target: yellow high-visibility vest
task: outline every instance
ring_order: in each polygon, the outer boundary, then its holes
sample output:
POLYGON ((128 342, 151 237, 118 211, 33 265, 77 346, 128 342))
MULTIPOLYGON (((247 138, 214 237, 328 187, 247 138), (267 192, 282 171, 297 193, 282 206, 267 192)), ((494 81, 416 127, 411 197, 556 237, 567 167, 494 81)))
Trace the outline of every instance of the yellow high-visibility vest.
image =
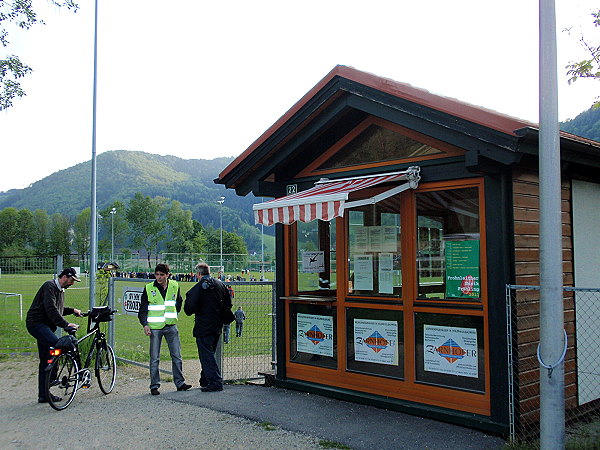
POLYGON ((177 282, 173 280, 168 280, 167 288, 164 300, 159 289, 154 284, 154 282, 148 283, 145 288, 148 298, 148 315, 147 320, 149 328, 154 329, 162 329, 166 325, 176 324, 178 319, 177 316, 176 305, 177 295, 179 291, 179 287, 177 282))

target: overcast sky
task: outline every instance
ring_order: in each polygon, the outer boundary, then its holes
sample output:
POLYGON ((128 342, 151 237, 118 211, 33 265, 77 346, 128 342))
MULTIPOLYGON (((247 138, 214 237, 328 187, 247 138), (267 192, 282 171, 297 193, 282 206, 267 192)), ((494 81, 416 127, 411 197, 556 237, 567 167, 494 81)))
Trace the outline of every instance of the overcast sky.
MULTIPOLYGON (((476 0, 383 1, 375 0, 256 0, 206 1, 186 0, 171 3, 153 0, 99 0, 97 120, 97 152, 124 149, 190 158, 211 159, 218 156, 237 156, 244 150, 338 63, 538 123, 538 2, 534 0, 506 0, 499 2, 476 0)), ((0 191, 24 187, 56 171, 92 158, 93 0, 81 0, 77 14, 51 6, 47 0, 34 0, 34 6, 47 24, 27 31, 10 29, 11 46, 0 51, 17 54, 35 70, 22 83, 28 95, 14 102, 14 107, 0 113, 1 176, 0 191)), ((556 0, 559 56, 559 120, 571 118, 590 107, 597 94, 597 80, 582 80, 568 86, 564 65, 587 56, 577 43, 582 29, 593 39, 599 34, 591 25, 591 11, 599 6, 593 0, 556 0), (573 26, 571 35, 560 30, 573 26)))

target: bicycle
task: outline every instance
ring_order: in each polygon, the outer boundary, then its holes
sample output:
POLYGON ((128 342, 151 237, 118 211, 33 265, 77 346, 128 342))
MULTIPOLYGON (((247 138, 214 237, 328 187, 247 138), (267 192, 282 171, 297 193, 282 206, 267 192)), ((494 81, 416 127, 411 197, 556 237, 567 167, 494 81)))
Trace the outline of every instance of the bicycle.
POLYGON ((90 368, 92 362, 94 362, 94 370, 100 389, 105 395, 110 393, 114 387, 116 379, 116 358, 112 347, 107 343, 105 333, 100 330, 100 323, 111 321, 116 311, 107 306, 93 308, 81 317, 88 317, 87 334, 79 339, 74 338, 76 329, 67 329, 68 335, 60 338, 58 343, 50 349, 50 355, 49 364, 46 370, 49 372, 46 378, 46 397, 51 407, 57 410, 63 410, 71 404, 80 388, 90 388, 92 375, 90 368), (79 348, 80 343, 91 338, 93 339, 82 366, 79 348))

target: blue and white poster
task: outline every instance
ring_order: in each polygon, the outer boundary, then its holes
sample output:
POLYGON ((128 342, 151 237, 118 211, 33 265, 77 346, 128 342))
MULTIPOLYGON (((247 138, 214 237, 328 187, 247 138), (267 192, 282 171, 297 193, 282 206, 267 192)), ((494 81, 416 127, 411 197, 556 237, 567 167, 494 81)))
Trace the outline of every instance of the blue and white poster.
POLYGON ((354 333, 355 341, 354 345, 355 355, 355 360, 359 361, 390 365, 398 365, 398 323, 395 321, 354 319, 354 333))
POLYGON ((467 377, 478 378, 478 359, 477 330, 474 328, 466 328, 431 325, 424 325, 424 370, 427 371, 467 377))
POLYGON ((297 316, 297 351, 307 353, 326 356, 333 357, 333 317, 298 313, 297 316))

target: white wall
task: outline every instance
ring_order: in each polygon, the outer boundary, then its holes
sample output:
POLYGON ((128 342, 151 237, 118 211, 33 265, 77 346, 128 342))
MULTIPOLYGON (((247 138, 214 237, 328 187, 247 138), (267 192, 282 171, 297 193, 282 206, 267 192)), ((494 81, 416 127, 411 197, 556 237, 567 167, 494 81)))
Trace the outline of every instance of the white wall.
MULTIPOLYGON (((600 184, 573 180, 572 185, 572 203, 574 258, 575 286, 579 288, 600 288, 600 184)), ((576 319, 577 361, 579 404, 583 404, 600 397, 600 292, 577 292, 575 297, 576 319)))

